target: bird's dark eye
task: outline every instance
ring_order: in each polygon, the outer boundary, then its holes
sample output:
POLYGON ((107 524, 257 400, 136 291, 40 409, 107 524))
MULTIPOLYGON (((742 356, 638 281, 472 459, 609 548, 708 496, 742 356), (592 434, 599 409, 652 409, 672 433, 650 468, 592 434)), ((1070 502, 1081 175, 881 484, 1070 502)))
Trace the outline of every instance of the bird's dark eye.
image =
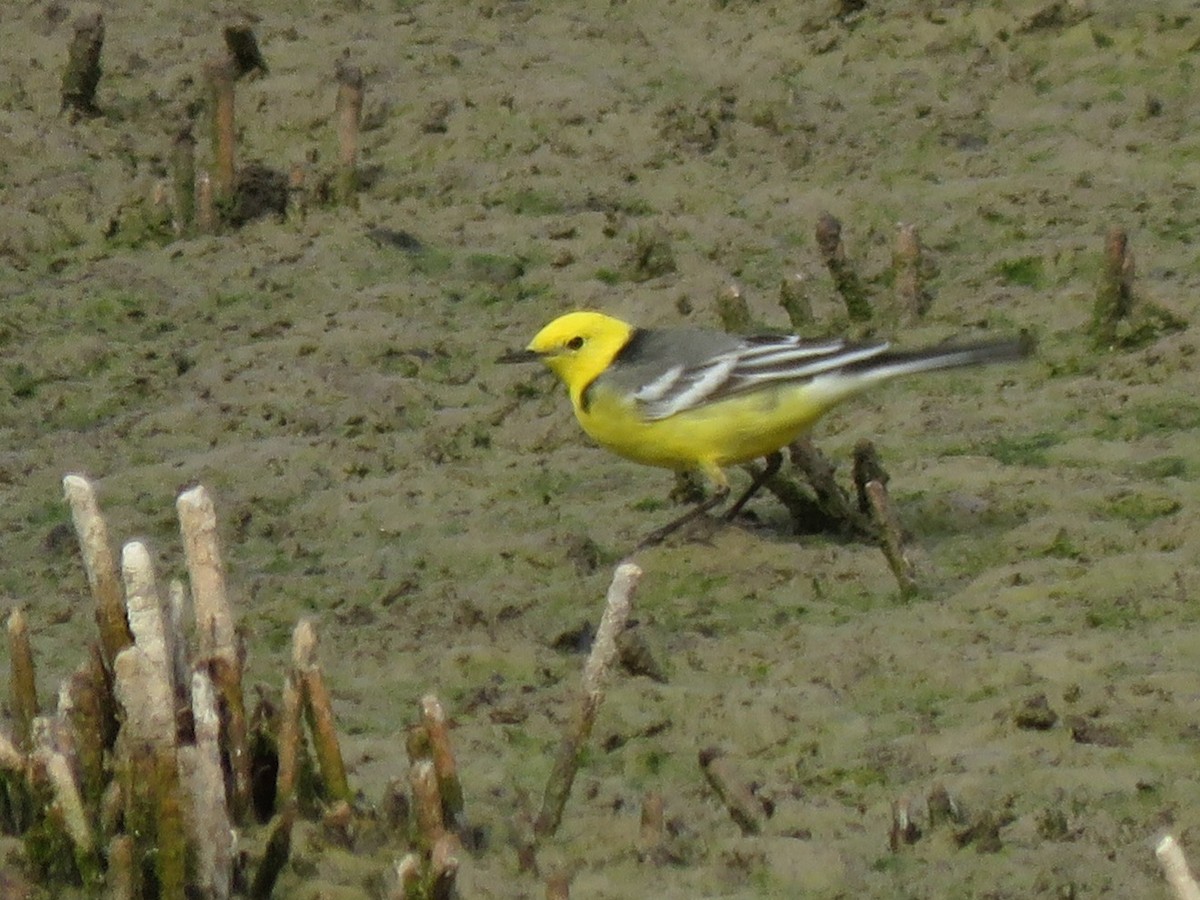
POLYGON ((575 336, 568 341, 566 345, 568 349, 577 350, 581 348, 584 344, 584 338, 580 336, 575 336))

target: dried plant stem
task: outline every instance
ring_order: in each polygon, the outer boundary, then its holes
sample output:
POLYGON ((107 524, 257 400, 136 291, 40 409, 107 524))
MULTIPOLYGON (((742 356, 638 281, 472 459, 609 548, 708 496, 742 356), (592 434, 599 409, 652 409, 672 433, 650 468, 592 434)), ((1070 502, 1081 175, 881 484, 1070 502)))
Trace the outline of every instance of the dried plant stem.
POLYGON ((100 111, 95 102, 95 94, 101 74, 100 61, 105 32, 103 17, 99 10, 81 14, 74 22, 74 35, 68 51, 68 63, 63 75, 61 89, 61 109, 71 111, 72 117, 80 115, 91 117, 99 115, 100 111))
POLYGON ((1106 236, 1103 265, 1092 316, 1092 333, 1095 343, 1103 348, 1116 343, 1119 323, 1129 318, 1134 309, 1133 282, 1135 266, 1132 252, 1129 248, 1127 234, 1121 227, 1112 227, 1106 236))
POLYGON ((664 802, 661 793, 649 790, 645 795, 642 803, 638 844, 638 853, 641 860, 653 859, 660 853, 664 839, 664 802))
POLYGON ((354 812, 350 804, 344 800, 337 800, 327 806, 321 818, 322 831, 325 839, 331 846, 336 846, 348 850, 353 849, 354 841, 354 812))
POLYGON ((455 889, 456 876, 460 865, 462 846, 457 836, 451 833, 445 833, 440 836, 431 849, 429 870, 430 888, 429 895, 432 900, 451 900, 456 896, 455 889))
POLYGON ((960 808, 945 786, 940 782, 936 782, 925 800, 930 830, 943 825, 961 823, 963 816, 960 808))
MULTIPOLYGON (((179 780, 180 774, 175 752, 176 738, 175 695, 165 674, 168 670, 164 646, 157 652, 148 652, 135 644, 119 653, 114 666, 115 693, 123 712, 117 762, 125 805, 125 828, 137 841, 134 850, 135 875, 140 872, 143 859, 152 855, 164 896, 183 896, 184 886, 182 820, 179 780)), ((142 636, 153 631, 145 623, 152 615, 134 617, 142 636)), ((145 588, 137 586, 141 576, 134 575, 129 579, 135 596, 145 588)))
POLYGON ((423 894, 422 885, 422 862, 418 854, 409 852, 397 862, 395 867, 397 880, 396 888, 391 895, 392 900, 421 900, 423 894))
MULTIPOLYGON (((778 472, 765 479, 764 486, 781 504, 785 508, 799 532, 806 530, 806 524, 817 518, 822 518, 824 514, 810 493, 806 492, 798 483, 788 476, 778 472)), ((756 478, 759 473, 758 467, 747 464, 742 467, 756 478)))
POLYGON ((323 782, 330 799, 353 801, 337 734, 330 695, 317 659, 317 639, 312 620, 302 619, 293 630, 293 666, 303 686, 306 712, 313 737, 314 750, 323 782))
POLYGON ((379 807, 381 821, 388 835, 403 836, 407 834, 410 822, 410 806, 404 779, 397 777, 392 777, 385 787, 379 807))
POLYGON ((173 194, 174 230, 177 235, 186 234, 196 222, 196 184, 195 161, 195 141, 190 122, 177 133, 172 146, 171 167, 173 194))
POLYGON ((85 885, 92 888, 98 887, 102 880, 100 865, 95 846, 93 833, 69 762, 62 753, 50 752, 45 754, 44 763, 53 791, 55 811, 71 841, 74 851, 76 867, 85 885))
POLYGON ((747 301, 740 287, 736 284, 730 284, 727 289, 719 293, 717 299, 717 310, 722 329, 727 332, 735 334, 745 334, 752 330, 752 320, 747 301))
POLYGON ((542 807, 534 826, 535 835, 540 839, 553 835, 558 828, 580 761, 580 754, 591 732, 603 698, 603 686, 608 671, 617 654, 616 639, 625 626, 631 609, 632 598, 643 571, 635 564, 627 562, 618 566, 608 591, 605 609, 590 653, 584 669, 579 707, 562 740, 544 792, 542 807))
POLYGON ((906 598, 914 596, 919 590, 913 566, 906 552, 901 527, 892 507, 888 493, 882 482, 878 480, 871 480, 864 486, 869 503, 872 518, 878 529, 881 548, 890 567, 897 580, 902 596, 906 598))
POLYGON ((133 839, 125 833, 113 835, 108 846, 108 867, 106 879, 109 900, 133 900, 137 897, 134 867, 134 850, 133 839))
POLYGON ((116 660, 114 676, 116 697, 123 711, 122 738, 127 744, 132 743, 160 749, 174 748, 176 734, 174 696, 169 687, 161 678, 162 666, 143 650, 135 646, 122 651, 116 660))
POLYGON ((290 853, 291 832, 295 817, 295 806, 288 806, 275 816, 269 827, 269 835, 263 857, 256 872, 251 886, 250 897, 254 900, 269 900, 278 877, 286 864, 290 853))
POLYGON ((1156 845, 1155 852, 1166 878, 1178 900, 1200 900, 1200 888, 1190 870, 1183 851, 1172 835, 1168 834, 1162 837, 1156 845))
POLYGON ((787 315, 793 329, 798 333, 804 334, 811 329, 815 321, 809 296, 807 292, 807 277, 802 273, 798 272, 784 278, 780 285, 779 302, 787 315))
POLYGON ((335 69, 338 86, 336 106, 339 149, 337 184, 337 194, 339 202, 350 205, 355 204, 358 185, 359 134, 364 94, 364 79, 361 71, 358 67, 344 64, 340 59, 335 69))
POLYGON ((33 750, 26 756, 27 766, 24 773, 23 793, 27 794, 27 806, 32 815, 26 817, 26 827, 23 833, 26 855, 34 874, 46 879, 60 878, 74 880, 78 874, 73 857, 73 846, 55 802, 54 793, 47 767, 48 754, 53 751, 44 719, 40 716, 33 726, 33 750), (29 827, 35 824, 41 825, 36 829, 29 827))
POLYGON ((230 895, 233 876, 234 846, 228 809, 226 803, 219 742, 220 723, 214 685, 206 672, 198 671, 193 674, 191 690, 195 742, 179 746, 178 755, 181 787, 190 813, 185 820, 189 840, 196 851, 196 879, 208 900, 226 900, 230 895))
POLYGON ((431 849, 446 831, 442 808, 442 801, 438 786, 436 772, 433 762, 428 759, 418 759, 410 765, 409 781, 413 800, 413 808, 416 831, 414 836, 418 845, 427 850, 431 849))
POLYGON ((7 625, 10 662, 10 680, 12 709, 14 720, 14 735, 17 747, 26 752, 31 749, 33 719, 39 712, 36 690, 35 668, 26 615, 20 607, 15 607, 10 614, 7 625))
POLYGON ((910 801, 904 797, 892 801, 891 808, 892 819, 889 831, 889 849, 894 853, 899 851, 905 845, 914 844, 921 836, 921 830, 917 824, 910 801))
POLYGON ((706 779, 729 811, 731 816, 744 835, 753 835, 761 832, 763 816, 761 807, 744 783, 736 775, 719 749, 715 748, 706 748, 699 752, 699 762, 706 779))
POLYGON ((179 495, 176 503, 191 584, 199 655, 203 657, 218 655, 236 656, 236 639, 233 618, 226 591, 224 570, 218 546, 215 510, 208 492, 199 485, 179 495))
POLYGON ((142 651, 151 670, 149 677, 156 682, 158 688, 165 688, 173 701, 176 693, 173 666, 173 651, 168 644, 162 606, 158 592, 150 556, 145 546, 136 540, 125 544, 122 553, 122 572, 125 585, 127 617, 137 648, 142 651))
POLYGON ((155 754, 153 771, 155 810, 155 864, 160 897, 185 900, 187 887, 185 825, 178 764, 174 750, 165 750, 155 754))
POLYGON ((99 630, 105 665, 111 670, 118 653, 132 643, 133 639, 127 621, 122 589, 115 556, 109 541, 107 527, 99 511, 93 488, 85 478, 77 475, 68 475, 63 479, 64 493, 72 511, 73 522, 78 538, 91 591, 96 604, 95 615, 99 630))
POLYGON ((841 296, 851 321, 866 321, 872 319, 872 311, 864 288, 847 257, 841 237, 841 222, 828 212, 820 214, 816 227, 816 241, 823 260, 831 275, 836 289, 841 296))
POLYGON ((856 443, 853 452, 852 480, 855 487, 859 512, 870 514, 870 501, 866 492, 866 484, 875 479, 886 487, 890 478, 884 467, 877 451, 872 441, 863 438, 856 443))
POLYGON ((132 862, 131 873, 135 895, 142 896, 144 866, 154 851, 155 818, 157 813, 154 780, 150 775, 155 769, 154 751, 149 745, 137 742, 129 736, 123 727, 118 745, 115 767, 120 784, 120 797, 122 801, 123 829, 134 840, 131 848, 132 862))
POLYGON ((110 749, 116 741, 119 727, 117 716, 117 706, 112 671, 105 664, 102 648, 97 640, 89 644, 87 668, 93 683, 97 688, 103 709, 104 743, 106 749, 110 749))
POLYGON ((289 170, 287 185, 288 193, 287 210, 286 214, 288 221, 298 223, 303 222, 307 214, 308 202, 308 191, 306 185, 306 166, 302 163, 293 163, 289 170))
POLYGON ((151 193, 151 206, 153 211, 152 218, 157 223, 165 223, 170 214, 169 205, 169 186, 167 180, 159 180, 154 183, 151 193))
POLYGON ((186 708, 190 703, 188 688, 191 682, 190 657, 186 634, 185 620, 187 600, 186 589, 181 581, 174 579, 169 584, 166 602, 163 607, 163 620, 164 636, 170 656, 170 666, 178 704, 186 708))
POLYGON ((107 779, 105 768, 105 755, 108 745, 112 699, 101 668, 98 672, 90 659, 81 665, 62 686, 59 697, 59 718, 67 724, 80 777, 80 792, 90 818, 98 821, 102 797, 107 779))
POLYGON ((547 877, 545 887, 545 900, 569 900, 570 893, 571 875, 570 871, 562 870, 553 873, 547 877))
POLYGON ((616 640, 625 629, 631 610, 633 596, 643 573, 640 567, 630 561, 618 565, 607 593, 605 607, 592 647, 585 665, 581 684, 585 703, 593 717, 603 699, 603 690, 609 669, 617 654, 616 640))
POLYGON ((212 125, 212 147, 213 161, 212 176, 215 199, 219 202, 228 201, 233 195, 235 171, 235 82, 237 75, 237 65, 230 56, 221 56, 207 61, 204 65, 204 74, 210 88, 212 125))
POLYGON ((789 445, 790 456, 794 466, 802 471, 806 480, 815 493, 820 510, 845 533, 875 537, 869 518, 855 508, 846 492, 836 480, 834 467, 815 445, 809 437, 802 437, 789 445))
POLYGON ((217 232, 218 222, 212 177, 209 172, 199 172, 196 177, 196 224, 199 231, 205 234, 211 234, 217 232))
POLYGON ((208 662, 210 672, 225 718, 226 739, 221 743, 228 755, 232 779, 232 810, 235 821, 242 821, 250 806, 251 779, 248 731, 242 682, 242 667, 217 539, 215 511, 210 497, 204 487, 195 487, 181 494, 176 503, 190 580, 199 655, 208 662))
POLYGON ((221 721, 224 731, 224 738, 220 743, 223 751, 228 757, 232 775, 231 812, 236 823, 245 821, 251 805, 251 780, 249 744, 249 734, 242 685, 241 661, 237 658, 230 659, 224 656, 217 656, 209 659, 209 673, 219 699, 218 708, 222 714, 221 721))
POLYGON ((4 734, 0 732, 0 772, 6 772, 10 774, 21 774, 25 771, 26 763, 26 757, 4 734))
POLYGON ((916 225, 899 223, 893 255, 893 271, 898 310, 903 316, 913 320, 923 317, 929 307, 931 298, 924 284, 925 272, 924 252, 916 225))
POLYGON ((518 872, 531 874, 535 876, 539 874, 539 865, 537 857, 537 838, 534 832, 534 824, 530 812, 526 808, 526 799, 523 795, 520 799, 522 805, 511 818, 510 823, 513 830, 512 843, 516 851, 518 872))
POLYGON ((230 56, 236 78, 241 78, 256 71, 266 74, 268 69, 251 26, 246 22, 235 22, 225 27, 223 32, 224 40, 230 56))
POLYGON ((0 734, 0 830, 7 834, 22 834, 34 823, 36 798, 31 790, 29 779, 29 761, 6 737, 0 734))
POLYGON ((422 721, 427 735, 440 794, 444 821, 456 829, 463 824, 464 808, 464 798, 455 758, 450 742, 444 709, 436 696, 429 694, 421 699, 422 721))
POLYGON ((297 675, 291 674, 284 679, 277 745, 278 763, 276 782, 276 807, 281 808, 294 800, 296 791, 301 749, 301 718, 303 701, 302 688, 297 675))

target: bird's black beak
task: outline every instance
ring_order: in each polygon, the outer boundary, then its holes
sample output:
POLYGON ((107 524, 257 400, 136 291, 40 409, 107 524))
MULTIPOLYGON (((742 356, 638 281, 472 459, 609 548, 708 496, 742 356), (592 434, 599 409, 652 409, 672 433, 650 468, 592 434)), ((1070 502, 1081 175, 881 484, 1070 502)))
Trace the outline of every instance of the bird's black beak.
POLYGON ((513 364, 534 362, 541 359, 541 355, 534 351, 527 349, 509 351, 501 355, 496 361, 497 363, 508 364, 513 364))

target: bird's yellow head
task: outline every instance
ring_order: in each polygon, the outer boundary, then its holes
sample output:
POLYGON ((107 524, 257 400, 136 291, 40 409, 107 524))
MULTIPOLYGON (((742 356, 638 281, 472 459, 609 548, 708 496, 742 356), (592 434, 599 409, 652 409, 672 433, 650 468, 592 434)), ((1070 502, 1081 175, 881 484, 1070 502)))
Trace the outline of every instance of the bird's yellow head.
POLYGON ((577 396, 598 376, 604 371, 633 335, 634 327, 625 322, 597 312, 580 311, 566 314, 554 320, 541 329, 526 347, 527 357, 540 359, 568 388, 573 397, 577 396))

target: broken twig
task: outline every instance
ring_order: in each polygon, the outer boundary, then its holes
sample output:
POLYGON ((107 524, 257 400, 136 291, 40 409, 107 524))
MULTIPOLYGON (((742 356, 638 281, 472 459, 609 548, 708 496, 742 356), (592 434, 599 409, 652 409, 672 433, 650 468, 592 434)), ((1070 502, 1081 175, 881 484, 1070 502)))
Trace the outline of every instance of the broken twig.
POLYGON ((110 670, 118 653, 133 642, 133 638, 128 626, 122 588, 115 556, 109 538, 106 524, 100 513, 93 488, 88 480, 79 475, 67 475, 63 480, 64 493, 71 508, 74 527, 79 541, 86 573, 95 603, 95 616, 99 630, 105 664, 110 670))
POLYGON ((31 749, 33 719, 39 711, 36 689, 34 662, 25 613, 21 607, 15 607, 10 614, 7 625, 10 660, 10 683, 12 710, 14 718, 14 736, 17 747, 25 753, 31 749))
POLYGON ((62 78, 61 95, 61 110, 70 110, 72 121, 79 117, 93 117, 101 115, 95 101, 95 94, 101 75, 100 59, 105 33, 103 14, 98 10, 83 13, 75 19, 73 38, 68 51, 68 62, 62 78))
POLYGON ((632 598, 643 571, 635 564, 627 562, 618 566, 608 591, 605 609, 584 670, 579 707, 563 738, 544 792, 543 803, 534 828, 537 838, 552 836, 557 829, 579 765, 581 752, 591 732, 604 695, 603 688, 607 673, 617 655, 616 637, 623 631, 631 609, 632 598))
POLYGON ((700 751, 699 762, 706 779, 721 800, 744 835, 754 835, 761 832, 763 821, 763 809, 744 782, 740 780, 732 770, 723 753, 713 746, 700 751))
POLYGON ((816 240, 821 256, 833 279, 835 287, 845 305, 850 319, 854 321, 866 321, 872 319, 872 311, 864 288, 846 255, 841 236, 841 222, 828 212, 822 212, 816 226, 816 240))

